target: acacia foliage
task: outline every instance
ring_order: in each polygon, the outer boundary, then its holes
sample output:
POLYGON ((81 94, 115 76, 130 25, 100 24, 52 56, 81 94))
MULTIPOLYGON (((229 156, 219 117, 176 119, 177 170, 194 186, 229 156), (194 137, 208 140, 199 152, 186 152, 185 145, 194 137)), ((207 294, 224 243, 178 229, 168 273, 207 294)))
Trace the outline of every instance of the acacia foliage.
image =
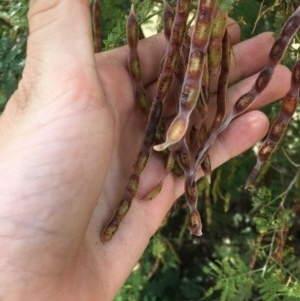
MULTIPOLYGON (((242 188, 255 161, 254 150, 250 150, 239 157, 232 160, 217 170, 213 172, 211 186, 204 181, 199 182, 199 209, 202 213, 204 225, 204 235, 200 238, 195 239, 188 234, 188 209, 184 201, 178 200, 156 235, 152 238, 144 255, 115 300, 167 301, 200 300, 260 300, 267 301, 278 300, 291 301, 300 299, 300 220, 299 216, 300 202, 300 163, 299 159, 300 145, 300 109, 298 105, 297 113, 290 124, 286 134, 272 160, 265 165, 252 191, 246 191, 242 188)), ((2 0, 0 4, 0 100, 2 107, 16 87, 24 65, 28 29, 27 20, 28 0, 2 0)), ((242 40, 264 31, 270 30, 278 33, 285 19, 298 4, 297 0, 282 1, 268 0, 263 1, 253 0, 223 1, 230 6, 230 15, 241 24, 242 40)), ((130 1, 108 0, 101 0, 102 43, 105 50, 124 44, 126 40, 125 22, 130 8, 130 1)), ((135 0, 135 7, 140 23, 146 24, 148 19, 161 11, 161 0, 135 0)), ((299 55, 299 50, 290 47, 284 62, 289 68, 299 55)), ((278 109, 278 105, 273 105, 264 110, 273 119, 278 109)), ((300 43, 299 33, 294 42, 300 43)), ((160 22, 156 26, 160 31, 160 22)), ((168 3, 174 4, 175 0, 168 3)))

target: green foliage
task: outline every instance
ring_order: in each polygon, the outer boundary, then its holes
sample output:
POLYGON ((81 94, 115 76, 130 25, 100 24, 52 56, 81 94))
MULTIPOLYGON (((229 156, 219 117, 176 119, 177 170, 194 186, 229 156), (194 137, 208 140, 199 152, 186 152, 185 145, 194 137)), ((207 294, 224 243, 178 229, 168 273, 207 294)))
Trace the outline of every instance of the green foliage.
MULTIPOLYGON (((265 166, 252 191, 245 191, 243 187, 255 161, 254 151, 250 150, 214 171, 211 186, 204 180, 199 183, 199 206, 204 225, 204 235, 200 238, 191 237, 188 232, 187 206, 184 200, 178 200, 163 225, 151 240, 147 249, 117 297, 114 301, 167 301, 234 300, 239 301, 254 300, 269 301, 278 300, 289 301, 300 300, 300 178, 300 163, 299 159, 300 139, 300 106, 272 160, 265 166)), ((16 87, 21 75, 25 58, 26 40, 28 33, 26 16, 28 8, 28 0, 1 0, 0 6, 0 105, 4 104, 16 87)), ((232 7, 231 16, 240 23, 242 34, 241 39, 245 39, 267 30, 271 30, 277 35, 285 19, 298 4, 298 0, 281 1, 271 0, 228 0, 221 3, 228 9, 232 7)), ((125 44, 125 23, 132 1, 101 0, 102 41, 105 50, 125 44)), ((134 0, 140 24, 145 24, 152 15, 161 13, 162 0, 134 0)), ((295 59, 300 57, 300 49, 290 48, 284 62, 290 67, 295 59)), ((272 105, 264 111, 273 119, 278 109, 278 105, 272 105)), ((299 33, 294 42, 300 43, 299 33)), ((173 6, 176 1, 169 1, 173 6)), ((154 25, 159 29, 159 22, 154 25)))
POLYGON ((216 262, 210 262, 208 267, 205 271, 207 275, 211 275, 217 280, 215 285, 206 291, 205 298, 210 299, 215 295, 221 301, 231 300, 233 301, 246 300, 250 300, 253 285, 250 273, 249 272, 248 267, 242 259, 236 256, 237 257, 226 257, 221 260, 217 260, 216 262))
POLYGON ((7 100, 15 89, 20 78, 24 66, 26 42, 28 31, 27 18, 26 18, 28 7, 28 1, 10 0, 5 0, 0 3, 0 110, 2 110, 7 100))
MULTIPOLYGON (((103 0, 105 1, 101 1, 101 14, 102 30, 103 42, 104 50, 108 50, 126 44, 126 16, 128 15, 130 8, 130 1, 122 1, 116 0, 112 1, 108 0, 103 0), (111 17, 113 13, 114 18, 111 17)), ((140 23, 141 24, 146 22, 149 14, 153 6, 153 1, 149 0, 144 1, 135 1, 135 8, 137 12, 137 16, 140 23)))

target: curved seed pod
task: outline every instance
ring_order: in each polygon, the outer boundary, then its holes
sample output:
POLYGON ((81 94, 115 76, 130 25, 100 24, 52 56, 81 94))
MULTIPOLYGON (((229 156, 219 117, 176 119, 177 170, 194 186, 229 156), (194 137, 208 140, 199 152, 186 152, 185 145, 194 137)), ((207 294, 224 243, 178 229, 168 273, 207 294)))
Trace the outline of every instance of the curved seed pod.
POLYGON ((201 164, 201 168, 209 184, 211 184, 211 175, 212 171, 210 158, 208 154, 204 156, 203 161, 201 164))
POLYGON ((227 92, 228 80, 230 64, 230 46, 229 35, 227 31, 226 29, 222 41, 222 49, 221 66, 221 70, 218 82, 217 97, 217 111, 212 125, 210 129, 210 133, 219 128, 223 121, 225 114, 226 104, 227 92))
POLYGON ((139 26, 137 18, 134 11, 134 7, 132 3, 130 12, 127 21, 127 25, 126 29, 127 35, 127 43, 129 47, 128 65, 130 74, 135 87, 135 97, 141 108, 144 112, 148 114, 150 110, 150 104, 148 99, 144 88, 142 84, 141 75, 141 70, 140 61, 137 48, 139 39, 139 26))
POLYGON ((100 0, 94 0, 93 3, 92 12, 93 28, 94 44, 94 48, 95 52, 101 52, 101 32, 100 13, 100 0))
POLYGON ((166 0, 163 0, 163 6, 164 4, 163 13, 163 23, 164 33, 166 40, 170 40, 170 39, 172 28, 173 23, 175 15, 173 8, 170 6, 166 0))
POLYGON ((132 174, 129 180, 129 182, 125 193, 116 211, 113 216, 113 217, 103 230, 101 233, 101 238, 102 242, 105 242, 110 240, 113 236, 117 230, 120 223, 123 219, 124 217, 127 213, 131 205, 131 201, 135 194, 137 189, 139 180, 137 176, 133 174, 132 174))
POLYGON ((189 220, 190 222, 190 230, 193 235, 200 236, 203 234, 202 229, 202 223, 200 214, 198 210, 196 209, 195 209, 190 212, 189 220))
POLYGON ((290 42, 299 29, 300 27, 300 5, 298 8, 290 17, 286 22, 278 37, 273 45, 269 54, 269 61, 265 68, 261 72, 251 90, 239 98, 236 103, 233 111, 223 123, 215 130, 211 133, 204 146, 197 156, 195 163, 193 172, 195 174, 205 154, 216 139, 228 126, 232 120, 239 116, 246 111, 256 98, 258 94, 262 92, 270 81, 275 67, 281 60, 290 42))
POLYGON ((110 240, 118 229, 119 225, 130 209, 131 203, 136 194, 139 184, 140 176, 142 172, 145 167, 149 157, 149 151, 154 142, 156 131, 157 125, 156 121, 159 120, 162 110, 162 102, 157 102, 154 106, 152 105, 147 127, 144 138, 144 142, 141 147, 134 165, 133 170, 120 202, 117 209, 112 218, 102 231, 100 235, 102 242, 106 242, 110 240))
POLYGON ((128 45, 130 49, 136 49, 138 45, 139 35, 139 28, 138 21, 134 10, 134 6, 132 3, 129 15, 127 19, 126 29, 127 41, 128 45))
POLYGON ((184 139, 180 143, 180 147, 176 155, 177 162, 178 162, 185 175, 185 197, 189 206, 190 212, 190 227, 191 233, 198 236, 202 236, 202 224, 200 215, 197 208, 198 196, 198 192, 196 183, 195 178, 191 175, 192 165, 192 160, 189 149, 184 139))
POLYGON ((117 230, 120 223, 128 211, 137 190, 140 176, 148 160, 150 151, 153 145, 163 109, 164 102, 170 87, 175 69, 178 61, 186 30, 188 16, 190 8, 191 0, 178 0, 177 2, 174 20, 169 43, 167 47, 165 59, 162 68, 158 81, 156 95, 152 103, 144 136, 131 176, 129 182, 126 187, 118 208, 111 220, 101 232, 101 240, 105 242, 111 239, 117 230), (131 198, 127 198, 129 194, 131 198))
POLYGON ((258 94, 262 92, 270 81, 274 71, 275 66, 281 61, 288 46, 294 36, 300 28, 300 6, 294 13, 286 22, 278 37, 272 47, 269 56, 269 61, 266 67, 262 71, 259 75, 254 85, 251 90, 237 101, 235 105, 233 114, 232 118, 236 117, 245 111, 252 103, 258 94))
POLYGON ((209 86, 210 76, 208 66, 208 58, 206 55, 205 60, 203 66, 203 71, 201 85, 200 93, 199 97, 197 101, 196 107, 200 113, 200 115, 204 116, 207 112, 208 111, 209 95, 209 86))
POLYGON ((281 106, 279 114, 274 121, 263 144, 261 145, 257 155, 257 162, 255 166, 250 174, 246 183, 246 188, 253 183, 262 166, 271 156, 284 134, 287 126, 296 110, 299 98, 300 86, 300 59, 296 64, 294 68, 292 73, 291 86, 289 91, 283 100, 281 106))
POLYGON ((208 60, 209 72, 210 76, 215 77, 216 77, 218 72, 218 68, 219 68, 222 56, 222 42, 224 34, 226 29, 226 25, 227 13, 218 9, 216 11, 216 15, 213 22, 212 31, 208 48, 208 60))
POLYGON ((164 143, 154 146, 155 151, 161 151, 178 142, 184 137, 188 127, 190 115, 196 104, 200 93, 204 62, 211 32, 213 13, 216 0, 201 0, 198 5, 196 19, 192 38, 188 64, 182 89, 180 98, 179 111, 169 128, 166 135, 166 140, 164 143))
POLYGON ((168 155, 167 159, 165 159, 165 173, 161 180, 158 183, 158 184, 153 187, 147 194, 142 197, 142 200, 147 201, 151 200, 157 196, 161 191, 164 181, 167 175, 174 170, 175 164, 175 153, 173 150, 169 152, 168 155))
MULTIPOLYGON (((201 163, 201 167, 204 174, 208 182, 211 183, 211 165, 210 158, 208 154, 207 153, 204 157, 202 162, 201 163)), ((199 148, 201 149, 205 143, 205 142, 207 139, 208 134, 207 130, 206 125, 203 121, 199 130, 197 140, 199 148)))
MULTIPOLYGON (((229 35, 226 29, 222 40, 221 61, 221 70, 218 82, 217 97, 217 111, 212 125, 210 129, 209 133, 211 133, 221 126, 225 114, 226 104, 227 90, 229 70, 230 66, 230 46, 229 35)), ((211 179, 211 163, 207 152, 202 158, 201 167, 209 183, 210 183, 211 179)), ((209 135, 205 134, 205 140, 201 139, 200 146, 200 151, 204 144, 208 136, 209 135)))

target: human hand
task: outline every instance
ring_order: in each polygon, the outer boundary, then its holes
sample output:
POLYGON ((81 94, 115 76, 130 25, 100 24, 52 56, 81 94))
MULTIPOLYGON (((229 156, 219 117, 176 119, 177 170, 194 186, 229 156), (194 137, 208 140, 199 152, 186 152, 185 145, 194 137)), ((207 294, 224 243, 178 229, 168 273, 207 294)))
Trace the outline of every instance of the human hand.
MULTIPOLYGON (((163 164, 156 156, 152 156, 142 176, 139 190, 130 210, 113 239, 105 244, 100 243, 99 231, 110 217, 119 200, 126 183, 143 135, 146 118, 135 103, 132 85, 127 68, 127 48, 123 47, 106 53, 93 54, 90 24, 89 1, 58 0, 50 2, 38 0, 31 0, 30 5, 30 35, 28 41, 28 54, 22 79, 17 90, 9 101, 0 121, 0 172, 3 179, 0 184, 0 299, 9 301, 16 300, 110 300, 115 296, 143 252, 147 244, 176 198, 183 192, 182 180, 167 175, 161 192, 152 202, 139 202, 139 198, 155 185, 157 178, 163 174, 163 164)), ((245 42, 239 43, 239 31, 236 25, 230 27, 230 31, 235 59, 232 64, 230 82, 234 83, 229 90, 228 105, 229 111, 235 101, 252 86, 258 72, 267 61, 267 54, 273 41, 270 33, 263 34, 245 42)), ((268 120, 260 111, 251 111, 238 118, 217 140, 210 153, 212 164, 214 168, 250 147, 265 135, 268 127, 268 120)), ((166 45, 162 34, 140 42, 139 50, 142 62, 143 80, 150 98, 155 93, 155 82, 166 45)), ((289 83, 289 73, 286 68, 279 65, 269 86, 259 97, 254 108, 260 107, 283 96, 287 91, 289 83)))

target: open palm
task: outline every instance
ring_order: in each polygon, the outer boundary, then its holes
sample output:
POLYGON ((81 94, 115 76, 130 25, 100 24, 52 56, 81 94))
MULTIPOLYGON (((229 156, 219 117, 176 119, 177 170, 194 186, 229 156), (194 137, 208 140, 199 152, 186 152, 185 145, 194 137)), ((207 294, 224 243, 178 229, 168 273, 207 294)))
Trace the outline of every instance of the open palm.
MULTIPOLYGON (((88 1, 56 0, 51 5, 46 1, 32 0, 30 4, 30 32, 26 65, 19 87, 10 100, 0 120, 0 173, 5 181, 0 181, 0 300, 111 300, 122 285, 146 247, 149 239, 154 233, 174 201, 183 191, 182 180, 168 176, 160 194, 149 203, 138 200, 154 186, 163 174, 163 162, 153 154, 143 174, 137 197, 115 236, 109 243, 101 244, 99 236, 100 230, 110 217, 120 199, 141 141, 147 118, 135 103, 132 83, 126 66, 127 47, 94 56, 92 46, 88 1)), ((237 45, 240 34, 235 24, 231 30, 235 59, 231 73, 231 87, 229 91, 228 111, 237 98, 252 86, 256 73, 263 67, 273 40, 269 32, 237 45)), ((268 123, 264 115, 257 111, 252 111, 237 119, 219 139, 210 152, 214 168, 250 147, 266 133, 268 123)), ((141 42, 139 47, 143 72, 143 80, 150 99, 155 92, 155 83, 166 44, 161 34, 141 42)), ((282 96, 288 88, 288 71, 282 67, 278 67, 271 85, 258 99, 256 106, 261 106, 282 96)))

